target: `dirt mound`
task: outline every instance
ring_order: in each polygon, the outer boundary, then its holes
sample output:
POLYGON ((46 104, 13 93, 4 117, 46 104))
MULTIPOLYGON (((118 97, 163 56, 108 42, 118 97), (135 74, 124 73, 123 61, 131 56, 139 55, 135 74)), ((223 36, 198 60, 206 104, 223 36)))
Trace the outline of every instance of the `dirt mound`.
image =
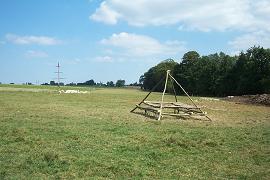
POLYGON ((255 95, 251 97, 250 98, 250 102, 253 103, 268 105, 270 105, 270 94, 262 94, 260 95, 255 95))
POLYGON ((227 100, 241 103, 256 104, 270 106, 270 94, 258 94, 256 95, 251 95, 235 96, 229 96, 224 99, 227 100))

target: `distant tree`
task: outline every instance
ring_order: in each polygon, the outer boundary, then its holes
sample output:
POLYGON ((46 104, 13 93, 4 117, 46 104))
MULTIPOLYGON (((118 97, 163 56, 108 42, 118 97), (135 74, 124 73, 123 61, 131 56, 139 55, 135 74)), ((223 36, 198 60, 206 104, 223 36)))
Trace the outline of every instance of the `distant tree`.
POLYGON ((140 86, 140 84, 139 84, 137 82, 129 84, 129 86, 140 86))
POLYGON ((262 47, 257 47, 255 46, 249 49, 248 49, 246 53, 242 52, 239 56, 239 57, 233 70, 231 73, 234 78, 234 80, 236 84, 234 91, 234 93, 239 95, 246 94, 269 93, 270 93, 270 49, 265 49, 262 47))
MULTIPOLYGON (((250 94, 265 93, 270 93, 270 49, 265 49, 262 47, 258 47, 254 46, 245 52, 241 52, 238 56, 229 56, 222 52, 208 55, 206 56, 201 56, 195 51, 190 51, 184 54, 181 62, 178 64, 171 60, 166 60, 151 68, 140 77, 139 81, 142 85, 143 89, 150 90, 165 76, 166 70, 171 69, 173 75, 176 79, 185 89, 189 93, 195 95, 218 96, 250 94)), ((156 91, 162 91, 164 87, 164 82, 156 88, 156 91)), ((179 87, 175 85, 177 92, 181 92, 179 87)))
MULTIPOLYGON (((197 64, 199 63, 200 57, 199 53, 195 51, 190 51, 184 54, 181 62, 175 66, 174 71, 174 76, 188 92, 192 94, 196 93, 195 88, 196 90, 196 84, 198 75, 197 68, 198 68, 197 64)), ((183 92, 177 87, 179 86, 176 86, 177 92, 183 92)))
MULTIPOLYGON (((167 70, 171 70, 171 74, 172 72, 173 74, 174 68, 177 64, 173 59, 168 59, 163 61, 157 65, 149 69, 144 75, 140 77, 140 83, 143 83, 142 87, 146 90, 150 90, 163 79, 164 79, 164 81, 157 87, 155 91, 162 91, 164 87, 166 73, 167 70)), ((169 92, 171 89, 170 85, 168 88, 169 92)))
MULTIPOLYGON (((232 84, 234 82, 231 82, 231 78, 229 75, 236 63, 237 58, 236 56, 232 57, 222 52, 218 54, 215 63, 215 73, 213 81, 211 88, 212 92, 215 96, 224 96, 232 94, 230 93, 233 86, 228 86, 228 84, 232 84)), ((214 61, 213 58, 212 61, 214 61)))
POLYGON ((115 86, 113 81, 109 81, 105 84, 109 87, 114 87, 115 86))
POLYGON ((197 65, 197 72, 196 93, 197 95, 218 96, 223 96, 228 94, 230 90, 230 86, 227 84, 229 80, 228 78, 228 74, 234 66, 236 59, 235 57, 231 57, 222 52, 219 53, 211 54, 207 56, 203 56, 197 65))
POLYGON ((105 86, 107 85, 102 82, 98 82, 100 83, 96 83, 96 86, 103 87, 101 86, 105 86))
POLYGON ((77 86, 85 86, 85 83, 77 83, 77 86))
POLYGON ((65 85, 68 86, 76 86, 77 84, 73 82, 70 83, 65 85))
POLYGON ((116 87, 121 87, 125 86, 125 80, 117 80, 116 85, 116 87))
POLYGON ((145 80, 144 75, 141 75, 139 79, 139 84, 142 85, 144 81, 145 80))
MULTIPOLYGON (((183 61, 175 67, 174 73, 174 77, 178 80, 188 93, 195 95, 208 95, 223 96, 230 93, 230 87, 226 84, 230 81, 228 74, 232 69, 236 61, 236 57, 231 57, 222 52, 200 57, 198 53, 194 52, 187 52, 183 57, 183 61)), ((178 87, 176 92, 182 92, 178 87)))
POLYGON ((56 81, 50 81, 50 85, 54 86, 58 84, 54 82, 56 81))
POLYGON ((200 57, 199 53, 195 51, 190 51, 186 53, 183 55, 182 62, 182 64, 192 64, 197 61, 200 57))
POLYGON ((93 79, 87 81, 86 80, 85 85, 89 86, 93 86, 96 85, 96 84, 93 79))

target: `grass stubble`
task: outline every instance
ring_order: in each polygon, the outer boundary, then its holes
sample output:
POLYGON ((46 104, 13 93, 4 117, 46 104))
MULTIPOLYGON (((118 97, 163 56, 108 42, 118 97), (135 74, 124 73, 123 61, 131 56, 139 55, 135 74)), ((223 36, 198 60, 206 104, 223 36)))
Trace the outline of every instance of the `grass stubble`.
MULTIPOLYGON (((212 100, 207 98, 192 97, 209 115, 213 119, 213 123, 189 119, 187 120, 164 117, 160 122, 143 116, 128 112, 148 93, 133 89, 81 88, 90 92, 86 94, 58 94, 57 88, 45 87, 40 88, 36 86, 1 86, 0 91, 0 179, 57 178, 65 179, 80 178, 120 178, 124 178, 187 179, 270 179, 270 164, 270 107, 238 104, 232 102, 212 100)), ((150 99, 157 100, 161 97, 160 93, 153 93, 150 99)), ((181 102, 188 102, 188 98, 180 96, 181 102)), ((166 100, 173 100, 173 97, 168 95, 166 100)))

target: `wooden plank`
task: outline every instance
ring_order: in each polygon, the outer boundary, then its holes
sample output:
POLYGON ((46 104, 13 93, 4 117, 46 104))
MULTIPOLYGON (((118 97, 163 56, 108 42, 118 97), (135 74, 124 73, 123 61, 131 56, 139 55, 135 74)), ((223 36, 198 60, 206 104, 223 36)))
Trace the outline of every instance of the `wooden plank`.
POLYGON ((158 109, 157 109, 150 107, 144 107, 139 105, 135 105, 137 106, 137 108, 145 110, 153 111, 154 112, 158 112, 158 109))
POLYGON ((174 105, 186 108, 193 109, 199 109, 199 107, 194 106, 186 104, 179 102, 175 103, 173 103, 174 105))
MULTIPOLYGON (((197 108, 193 106, 188 105, 181 103, 168 102, 164 102, 163 104, 163 108, 170 109, 178 110, 179 111, 190 112, 199 113, 201 112, 200 109, 197 108)), ((147 106, 149 106, 153 108, 160 108, 161 102, 154 102, 154 103, 151 101, 144 101, 143 105, 144 103, 147 106)))
POLYGON ((177 117, 182 117, 183 115, 183 117, 198 118, 198 119, 202 117, 207 117, 205 115, 199 114, 193 115, 185 113, 176 114, 174 113, 162 113, 162 115, 172 116, 177 117))
POLYGON ((171 113, 161 113, 164 115, 177 116, 190 116, 190 114, 184 113, 177 114, 171 113))
POLYGON ((155 103, 151 103, 149 100, 148 102, 144 101, 144 104, 151 106, 151 107, 160 108, 160 104, 155 103))
MULTIPOLYGON (((201 119, 202 117, 206 117, 206 114, 200 112, 200 111, 184 109, 175 109, 179 111, 176 113, 162 112, 161 116, 164 115, 178 117, 186 118, 188 117, 190 118, 201 119)), ((157 118, 158 118, 160 114, 159 108, 155 108, 147 105, 144 106, 137 104, 136 107, 141 110, 144 110, 146 115, 148 115, 148 112, 150 112, 154 113, 154 117, 156 114, 157 118)), ((167 108, 170 109, 174 109, 172 108, 167 108)))
MULTIPOLYGON (((179 102, 163 102, 163 106, 172 107, 181 107, 189 109, 201 109, 198 107, 186 104, 179 102)), ((159 101, 144 101, 144 103, 151 106, 155 106, 160 107, 161 102, 159 101)))

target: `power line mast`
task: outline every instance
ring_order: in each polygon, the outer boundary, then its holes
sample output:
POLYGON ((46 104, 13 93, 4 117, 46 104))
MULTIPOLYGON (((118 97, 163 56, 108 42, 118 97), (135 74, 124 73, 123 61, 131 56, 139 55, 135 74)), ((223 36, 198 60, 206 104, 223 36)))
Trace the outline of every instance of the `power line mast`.
POLYGON ((57 73, 57 79, 56 77, 57 80, 57 84, 59 88, 60 86, 60 79, 64 79, 65 78, 61 78, 60 75, 60 74, 64 72, 60 72, 60 66, 59 61, 56 67, 57 67, 57 72, 54 73, 57 73))

